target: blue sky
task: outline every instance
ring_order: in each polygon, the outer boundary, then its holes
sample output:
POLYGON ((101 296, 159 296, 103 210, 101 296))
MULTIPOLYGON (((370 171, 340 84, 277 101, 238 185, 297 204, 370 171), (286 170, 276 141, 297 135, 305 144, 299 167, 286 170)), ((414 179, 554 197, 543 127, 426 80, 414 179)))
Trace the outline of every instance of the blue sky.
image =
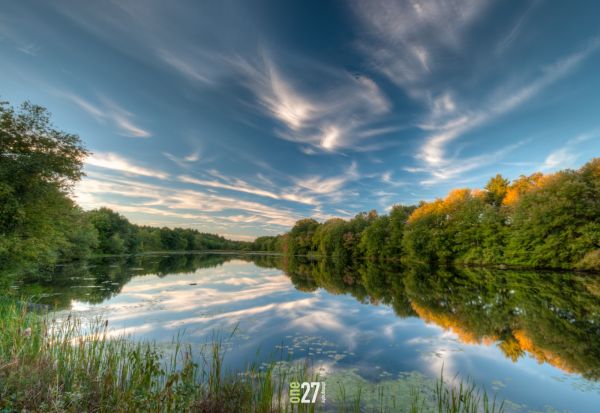
POLYGON ((79 134, 93 155, 86 160, 86 177, 74 191, 84 209, 106 205, 143 224, 191 227, 240 239, 286 231, 298 218, 310 216, 323 220, 336 216, 344 218, 374 208, 382 212, 395 203, 411 204, 445 195, 451 187, 480 187, 498 171, 510 179, 539 170, 544 172, 578 167, 600 152, 600 2, 527 1, 513 2, 465 0, 443 1, 207 1, 19 1, 0 4, 0 98, 15 104, 27 99, 48 107, 58 128, 79 134))

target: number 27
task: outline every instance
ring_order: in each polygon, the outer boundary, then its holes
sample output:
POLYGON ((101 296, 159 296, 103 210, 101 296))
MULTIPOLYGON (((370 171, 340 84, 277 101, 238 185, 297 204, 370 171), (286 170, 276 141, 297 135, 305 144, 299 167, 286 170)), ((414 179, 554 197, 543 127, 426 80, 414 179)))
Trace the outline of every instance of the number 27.
POLYGON ((320 387, 320 382, 304 382, 301 384, 301 388, 304 389, 304 393, 301 400, 301 403, 315 403, 320 387), (312 398, 312 400, 309 400, 308 398, 311 388, 315 388, 312 398))

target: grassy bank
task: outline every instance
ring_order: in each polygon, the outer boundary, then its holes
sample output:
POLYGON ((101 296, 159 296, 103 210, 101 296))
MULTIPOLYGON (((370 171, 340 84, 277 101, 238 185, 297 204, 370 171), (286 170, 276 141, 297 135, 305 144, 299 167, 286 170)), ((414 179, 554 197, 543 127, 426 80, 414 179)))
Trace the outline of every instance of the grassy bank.
MULTIPOLYGON (((348 390, 342 383, 329 383, 326 404, 291 404, 288 397, 289 382, 323 381, 307 363, 273 362, 262 368, 255 363, 240 371, 225 371, 224 366, 225 349, 224 338, 217 336, 194 355, 190 346, 182 344, 182 337, 175 337, 168 351, 160 350, 154 343, 133 341, 124 337, 109 338, 107 322, 100 319, 88 323, 73 315, 61 320, 54 320, 51 315, 31 312, 29 306, 5 299, 0 304, 0 411, 80 412, 84 411, 105 412, 123 411, 190 412, 260 412, 365 411, 365 394, 361 389, 348 390)), ((384 403, 390 396, 383 387, 376 390, 374 407, 368 411, 445 412, 501 412, 504 407, 471 384, 459 383, 451 386, 441 375, 431 392, 414 386, 403 403, 384 403)))

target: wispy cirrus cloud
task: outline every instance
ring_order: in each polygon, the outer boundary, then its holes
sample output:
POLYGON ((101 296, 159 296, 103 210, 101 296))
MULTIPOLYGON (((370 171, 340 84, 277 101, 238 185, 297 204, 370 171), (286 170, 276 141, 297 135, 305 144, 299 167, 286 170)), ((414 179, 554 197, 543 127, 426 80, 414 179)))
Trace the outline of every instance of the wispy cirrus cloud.
POLYGON ((422 100, 429 99, 430 93, 428 81, 443 64, 439 56, 448 50, 456 51, 461 48, 465 32, 469 27, 487 8, 488 2, 473 0, 460 0, 449 2, 441 0, 423 1, 404 0, 400 1, 385 0, 356 1, 352 3, 355 14, 363 29, 362 35, 358 42, 358 47, 369 60, 373 67, 405 90, 409 96, 422 100))
POLYGON ((584 155, 584 149, 582 149, 580 145, 585 144, 591 140, 600 140, 600 129, 594 129, 583 133, 581 133, 572 138, 568 139, 563 146, 549 153, 540 167, 543 170, 553 170, 573 167, 578 160, 584 155))
MULTIPOLYGON (((180 175, 174 178, 177 182, 196 185, 204 187, 222 189, 264 197, 310 205, 317 205, 317 200, 307 192, 292 187, 293 193, 276 193, 272 191, 254 186, 241 179, 226 176, 215 170, 207 171, 214 179, 201 179, 186 175, 180 175)), ((167 173, 154 168, 150 169, 139 165, 133 161, 118 154, 109 152, 98 152, 86 157, 85 164, 91 166, 121 173, 127 176, 139 176, 150 177, 169 181, 172 177, 167 173)), ((313 176, 305 182, 313 182, 314 193, 325 194, 331 190, 338 189, 339 185, 331 186, 329 179, 320 181, 313 176)), ((193 153, 185 158, 189 159, 196 159, 197 155, 193 153)), ((339 180, 340 185, 346 180, 339 180)), ((309 189, 303 186, 300 188, 309 189)), ((271 181, 271 186, 275 186, 271 181)))
POLYGON ((349 182, 358 179, 360 175, 359 175, 356 162, 352 162, 350 166, 346 169, 344 173, 336 176, 324 177, 317 175, 299 178, 295 178, 294 181, 297 187, 311 192, 316 194, 327 195, 332 195, 340 191, 349 182))
POLYGON ((24 36, 18 28, 12 27, 11 28, 9 16, 0 16, 0 43, 6 40, 18 51, 27 55, 34 57, 38 55, 42 49, 42 48, 37 41, 32 41, 34 37, 24 36))
MULTIPOLYGON (((465 160, 446 156, 446 146, 461 136, 478 128, 521 106, 561 79, 567 76, 581 64, 586 58, 597 50, 600 45, 599 39, 593 39, 581 50, 563 57, 549 65, 542 67, 537 76, 521 87, 512 89, 500 88, 490 96, 482 109, 470 109, 453 107, 452 114, 447 116, 441 115, 435 111, 430 113, 427 120, 418 126, 423 130, 430 132, 417 155, 417 159, 421 160, 435 178, 442 179, 456 176, 456 174, 447 172, 454 170, 472 170, 476 164, 485 165, 486 155, 465 160), (457 169, 450 165, 460 163, 461 167, 457 169), (469 169, 464 169, 465 165, 470 165, 469 169), (482 162, 476 162, 478 158, 482 162)), ((423 172, 424 168, 413 168, 413 172, 423 172)), ((501 151, 496 153, 505 153, 501 151)))
POLYGON ((136 125, 131 119, 131 113, 113 109, 109 116, 112 118, 116 125, 121 131, 122 135, 133 137, 139 137, 143 138, 151 136, 150 132, 136 125))
POLYGON ((523 12, 518 16, 508 32, 505 37, 503 37, 497 45, 495 49, 495 54, 498 55, 509 49, 509 48, 516 40, 522 32, 526 22, 530 16, 532 12, 541 2, 540 0, 531 0, 523 12))
MULTIPOLYGON (((542 67, 519 84, 508 76, 500 85, 491 85, 491 92, 486 93, 484 89, 478 93, 481 97, 474 99, 472 95, 467 99, 452 84, 445 81, 448 57, 453 56, 458 59, 479 51, 471 50, 472 43, 468 43, 470 30, 488 11, 492 2, 482 2, 474 0, 440 1, 403 1, 377 0, 372 2, 353 2, 353 9, 362 29, 357 43, 358 48, 369 61, 373 67, 403 89, 408 96, 422 105, 425 110, 417 127, 426 133, 424 140, 415 156, 421 165, 403 167, 407 172, 428 174, 432 177, 421 182, 428 184, 437 183, 484 166, 491 160, 499 160, 498 156, 505 154, 510 145, 503 149, 464 159, 459 157, 459 150, 449 151, 448 146, 464 135, 476 130, 523 105, 572 72, 590 55, 596 51, 599 45, 598 39, 592 39, 581 49, 558 59, 553 63, 542 67)), ((538 3, 534 1, 525 8, 498 46, 503 51, 511 45, 523 29, 524 22, 538 3)))
POLYGON ((237 179, 225 178, 226 182, 215 180, 200 179, 185 175, 181 175, 176 178, 181 182, 207 187, 225 189, 233 191, 246 193, 278 200, 286 200, 310 205, 314 205, 316 203, 315 199, 307 196, 301 196, 293 194, 280 194, 253 186, 241 179, 237 179))
MULTIPOLYGON (((76 3, 58 0, 44 8, 34 8, 27 2, 14 2, 0 17, 0 41, 7 56, 0 61, 8 98, 27 96, 50 108, 63 128, 79 127, 87 146, 99 152, 86 162, 88 205, 109 205, 138 222, 202 227, 226 234, 282 230, 296 218, 309 215, 321 219, 352 216, 359 211, 432 197, 469 179, 478 186, 492 170, 513 175, 532 168, 557 169, 581 161, 596 141, 581 135, 581 146, 564 144, 577 125, 593 125, 594 88, 591 44, 573 52, 578 43, 597 32, 591 21, 573 23, 559 14, 554 17, 571 35, 562 37, 543 17, 560 12, 560 7, 536 0, 511 5, 493 0, 396 0, 350 1, 350 14, 343 6, 329 9, 331 20, 314 22, 311 28, 315 41, 293 35, 296 28, 282 24, 288 12, 267 3, 251 6, 241 0, 213 5, 184 0, 175 8, 159 0, 76 3), (38 44, 45 64, 31 65, 36 59, 22 53, 36 52, 38 44), (46 97, 49 88, 75 93, 46 97), (544 135, 544 144, 517 140, 544 135), (69 67, 63 64, 84 55, 89 58, 69 67), (543 39, 554 47, 530 47, 543 39), (118 135, 152 139, 116 140, 118 135), (579 104, 591 108, 573 115, 579 104), (83 115, 72 125, 73 113, 83 115), (568 90, 564 97, 550 92, 568 90), (98 65, 110 62, 108 72, 98 65), (576 126, 566 116, 577 116, 576 126)), ((585 15, 586 7, 574 5, 569 13, 585 15)))
POLYGON ((215 170, 206 171, 213 179, 201 179, 186 175, 177 176, 178 181, 206 187, 223 189, 250 194, 273 199, 293 202, 318 207, 325 203, 352 197, 355 193, 347 185, 361 178, 356 162, 352 162, 344 171, 336 175, 326 176, 315 174, 296 176, 281 174, 280 178, 289 183, 284 185, 278 184, 257 173, 257 178, 265 187, 260 187, 245 180, 226 176, 215 170), (282 186, 285 190, 281 190, 282 186))
POLYGON ((134 123, 134 115, 130 112, 122 108, 112 101, 105 98, 100 99, 102 104, 93 103, 74 93, 59 91, 55 91, 56 94, 68 100, 93 117, 100 123, 110 122, 118 129, 120 134, 124 136, 140 138, 146 138, 151 136, 151 132, 134 123))
MULTIPOLYGON (((364 75, 352 75, 341 69, 328 67, 316 62, 304 60, 297 63, 297 69, 308 75, 302 77, 286 75, 285 71, 278 66, 270 54, 263 50, 260 59, 251 60, 238 57, 230 61, 245 78, 244 85, 251 90, 265 113, 278 121, 284 127, 276 131, 278 137, 307 145, 310 149, 303 150, 307 154, 313 154, 322 151, 334 151, 340 149, 358 149, 363 138, 389 132, 391 129, 371 128, 367 127, 390 110, 391 104, 376 83, 370 78, 364 75), (309 79, 318 78, 326 81, 328 87, 324 89, 315 89, 308 86, 309 79)), ((293 66, 293 58, 286 56, 286 63, 293 66)))
POLYGON ((172 184, 153 184, 129 177, 122 177, 93 172, 88 172, 87 176, 76 186, 75 194, 80 204, 86 208, 96 208, 105 205, 123 213, 145 214, 150 217, 167 217, 178 218, 182 225, 187 226, 199 223, 206 224, 219 223, 226 224, 223 228, 236 229, 236 224, 245 223, 253 223, 259 226, 274 226, 281 229, 291 226, 300 216, 288 208, 271 206, 230 196, 215 194, 173 186, 172 184))
POLYGON ((209 178, 203 178, 186 175, 173 176, 156 168, 149 168, 138 162, 113 152, 99 152, 91 155, 85 161, 87 174, 92 177, 85 178, 86 184, 80 187, 78 194, 82 204, 89 209, 101 206, 100 198, 109 206, 121 212, 137 212, 163 217, 177 217, 186 220, 205 217, 192 212, 197 209, 207 212, 218 212, 238 210, 247 211, 242 214, 233 214, 221 216, 225 221, 239 223, 253 223, 277 225, 292 225, 294 221, 290 216, 301 217, 286 209, 280 210, 257 201, 249 201, 231 193, 246 194, 259 197, 311 206, 317 219, 328 219, 334 215, 322 213, 322 205, 352 199, 358 194, 347 185, 361 178, 355 161, 340 174, 331 176, 309 175, 298 177, 283 174, 280 178, 289 181, 281 192, 281 183, 277 183, 259 174, 256 179, 263 187, 251 183, 243 179, 231 177, 209 168, 205 173, 209 178), (171 182, 168 199, 161 195, 166 189, 161 185, 152 185, 142 181, 132 181, 134 177, 153 178, 171 182), (142 199, 134 207, 126 204, 120 205, 107 200, 112 196, 142 199), (175 189, 172 184, 177 182, 203 187, 207 192, 195 191, 185 188, 175 189), (189 209, 189 212, 182 213, 175 211, 189 209), (96 171, 104 171, 112 173, 108 175, 96 171))
POLYGON ((214 83, 207 70, 202 70, 198 65, 198 60, 189 61, 182 57, 177 56, 171 52, 161 49, 156 52, 159 58, 170 67, 189 80, 193 82, 199 82, 200 84, 211 85, 214 83))
POLYGON ((34 43, 28 43, 28 44, 18 47, 17 50, 21 51, 21 52, 31 56, 37 56, 41 50, 41 47, 34 43))
POLYGON ((366 75, 351 74, 342 69, 326 66, 321 63, 304 59, 297 63, 296 70, 306 72, 309 76, 290 75, 290 71, 283 70, 277 62, 284 61, 289 67, 291 58, 278 51, 267 51, 266 47, 259 45, 260 54, 247 57, 237 54, 229 55, 225 52, 207 52, 197 56, 177 56, 160 52, 160 57, 187 79, 202 86, 217 85, 221 79, 234 79, 251 91, 255 100, 251 106, 258 102, 262 112, 277 121, 282 127, 275 129, 276 137, 303 144, 302 151, 307 154, 335 151, 341 149, 358 149, 366 147, 360 144, 364 139, 396 131, 398 126, 370 126, 391 110, 391 104, 377 84, 366 75), (317 90, 308 86, 313 78, 327 79, 328 88, 317 90), (202 69, 210 62, 211 69, 202 69), (213 67, 220 67, 216 72, 213 67))
POLYGON ((298 177, 288 177, 293 184, 290 187, 290 192, 298 196, 304 197, 307 196, 317 200, 313 213, 317 219, 327 219, 332 217, 332 215, 324 215, 321 210, 324 205, 330 205, 344 201, 348 202, 359 194, 349 185, 361 179, 356 162, 352 162, 343 172, 333 175, 326 176, 314 174, 298 177))
MULTIPOLYGON (((325 63, 285 52, 283 48, 260 40, 256 29, 243 14, 229 13, 225 16, 226 24, 211 20, 204 20, 200 30, 203 35, 192 39, 184 35, 185 30, 174 32, 171 28, 182 22, 189 22, 189 18, 183 10, 166 10, 164 5, 155 2, 142 6, 134 2, 123 2, 114 7, 102 7, 94 4, 79 8, 62 8, 58 11, 86 30, 116 46, 122 53, 179 74, 198 90, 226 89, 230 85, 243 86, 253 94, 253 100, 246 99, 246 107, 256 107, 257 102, 262 111, 281 125, 275 129, 275 136, 300 144, 303 153, 314 154, 350 150, 376 150, 382 147, 371 142, 365 146, 364 140, 392 132, 394 128, 384 116, 391 111, 390 101, 371 77, 365 74, 353 74, 338 66, 329 66, 325 63), (247 38, 231 36, 221 27, 234 25, 248 31, 247 38), (315 88, 314 78, 327 84, 327 88, 315 88), (210 41, 217 32, 218 41, 210 41), (119 42, 126 37, 129 42, 119 42)), ((141 132, 129 127, 131 135, 137 136, 141 132)), ((121 127, 129 126, 121 118, 121 127)), ((194 91, 186 90, 191 95, 195 95, 194 91)))
POLYGON ((549 170, 559 168, 564 168, 572 165, 577 159, 578 155, 574 153, 568 148, 561 148, 554 151, 547 156, 541 168, 543 170, 549 170))
POLYGON ((135 164, 130 160, 118 154, 110 152, 99 152, 92 154, 85 159, 85 164, 105 169, 122 172, 128 175, 136 175, 156 178, 164 180, 169 178, 168 174, 161 171, 140 166, 135 164))
POLYGON ((59 92, 55 92, 60 96, 61 96, 69 100, 81 109, 86 112, 93 117, 100 121, 104 119, 106 115, 104 111, 99 107, 85 99, 80 96, 73 93, 63 92, 59 92))
POLYGON ((194 164, 201 162, 206 162, 210 159, 201 159, 201 153, 200 149, 197 149, 184 156, 177 156, 171 153, 167 152, 163 152, 163 155, 168 159, 183 169, 188 169, 194 164))
POLYGON ((499 161, 522 145, 526 144, 530 140, 523 140, 514 144, 508 145, 498 150, 480 155, 462 158, 453 162, 449 162, 432 169, 421 169, 420 172, 425 172, 430 173, 431 177, 420 182, 423 185, 433 185, 445 181, 456 178, 467 172, 470 172, 499 161))

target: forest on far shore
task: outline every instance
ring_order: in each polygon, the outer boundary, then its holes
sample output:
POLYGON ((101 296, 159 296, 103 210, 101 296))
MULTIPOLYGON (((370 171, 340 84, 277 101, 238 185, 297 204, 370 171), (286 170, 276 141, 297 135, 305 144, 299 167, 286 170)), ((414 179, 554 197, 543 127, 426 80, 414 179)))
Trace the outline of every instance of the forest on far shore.
POLYGON ((427 202, 423 201, 417 206, 394 205, 388 215, 380 215, 375 211, 359 214, 349 220, 335 218, 322 223, 310 218, 299 220, 288 233, 273 237, 260 237, 253 242, 255 250, 276 251, 293 255, 305 255, 332 256, 344 261, 360 258, 384 260, 393 259, 410 260, 430 264, 508 265, 537 268, 600 270, 600 158, 595 158, 578 170, 564 170, 551 174, 533 173, 510 182, 499 174, 489 180, 484 189, 453 189, 445 198, 427 202))
POLYGON ((88 153, 78 136, 53 129, 46 109, 26 102, 17 111, 5 102, 0 102, 0 268, 31 264, 49 265, 61 260, 81 259, 96 254, 131 254, 153 251, 247 250, 279 252, 283 254, 330 257, 342 262, 363 259, 416 261, 431 264, 517 265, 525 267, 600 270, 600 158, 595 158, 578 170, 565 170, 550 174, 535 173, 510 182, 499 174, 489 180, 484 189, 454 189, 445 198, 413 206, 395 205, 386 216, 373 211, 360 213, 350 220, 334 218, 321 223, 311 218, 299 220, 290 231, 282 235, 258 237, 254 242, 231 241, 221 236, 182 228, 159 228, 135 225, 119 214, 106 208, 84 212, 70 197, 71 188, 83 176, 82 167, 88 153))

